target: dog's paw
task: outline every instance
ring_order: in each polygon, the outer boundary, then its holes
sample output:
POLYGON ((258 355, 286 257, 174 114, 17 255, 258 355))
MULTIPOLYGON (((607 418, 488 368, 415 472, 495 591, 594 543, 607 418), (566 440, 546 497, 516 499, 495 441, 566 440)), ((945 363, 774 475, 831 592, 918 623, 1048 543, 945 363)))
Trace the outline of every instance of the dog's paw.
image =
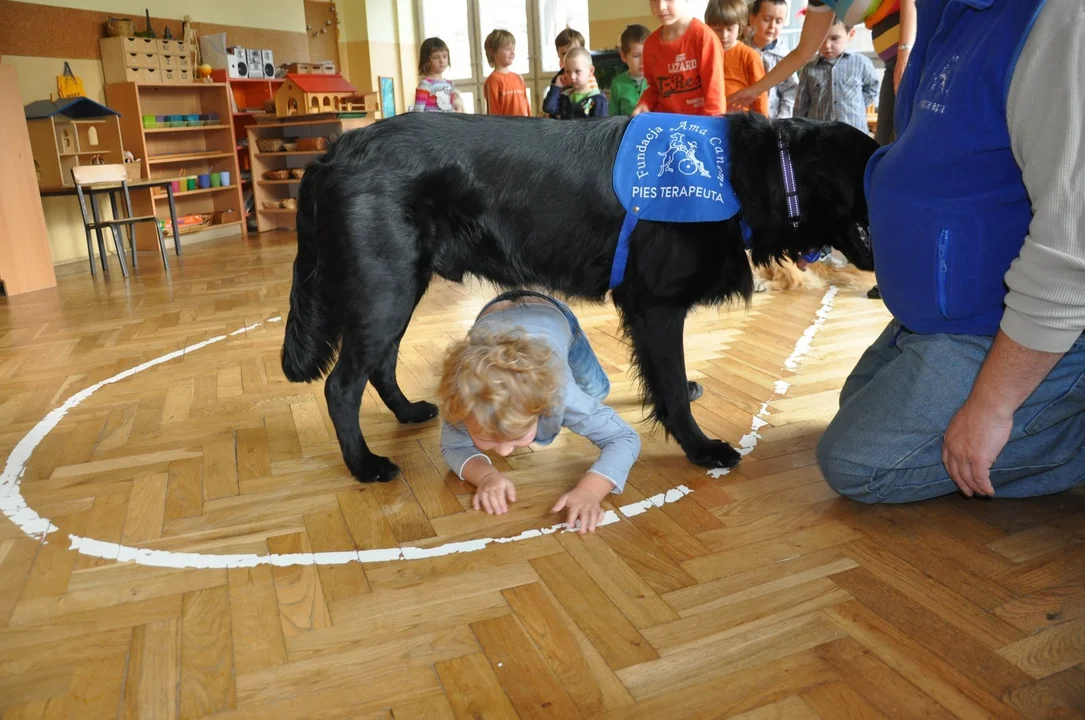
POLYGON ((731 469, 738 464, 742 456, 728 443, 718 440, 711 440, 706 444, 696 446, 686 453, 690 462, 703 467, 731 469))
POLYGON ((761 293, 765 292, 769 290, 769 286, 767 281, 759 277, 755 277, 754 282, 754 287, 753 289, 754 293, 761 293))
POLYGON ((351 469, 352 474, 360 483, 367 484, 375 482, 384 483, 391 481, 399 474, 400 470, 397 465, 387 458, 375 455, 371 455, 360 467, 351 469))
POLYGON ((409 404, 404 410, 396 413, 397 420, 401 423, 406 424, 413 424, 422 423, 434 418, 438 415, 438 407, 432 403, 421 401, 409 404))

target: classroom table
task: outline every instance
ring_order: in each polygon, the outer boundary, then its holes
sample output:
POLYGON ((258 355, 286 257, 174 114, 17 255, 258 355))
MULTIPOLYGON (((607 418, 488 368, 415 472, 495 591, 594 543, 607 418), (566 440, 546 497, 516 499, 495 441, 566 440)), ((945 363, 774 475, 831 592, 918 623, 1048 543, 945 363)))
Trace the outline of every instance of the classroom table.
MULTIPOLYGON (((181 255, 181 244, 179 238, 179 229, 174 196, 171 183, 177 178, 136 179, 127 183, 129 190, 162 187, 166 189, 174 239, 176 255, 181 255)), ((92 215, 95 223, 101 222, 96 195, 104 193, 108 194, 114 219, 119 219, 118 207, 116 193, 123 191, 120 182, 83 187, 84 194, 89 198, 92 215)), ((39 188, 39 194, 43 197, 76 196, 76 187, 71 186, 39 188)), ((100 226, 96 231, 102 268, 108 272, 108 266, 104 251, 104 237, 100 226)), ((119 251, 119 260, 123 274, 127 277, 127 266, 121 241, 119 251)), ((135 231, 129 226, 129 245, 134 247, 134 239, 130 234, 135 231)), ((134 256, 133 267, 138 262, 134 256)))

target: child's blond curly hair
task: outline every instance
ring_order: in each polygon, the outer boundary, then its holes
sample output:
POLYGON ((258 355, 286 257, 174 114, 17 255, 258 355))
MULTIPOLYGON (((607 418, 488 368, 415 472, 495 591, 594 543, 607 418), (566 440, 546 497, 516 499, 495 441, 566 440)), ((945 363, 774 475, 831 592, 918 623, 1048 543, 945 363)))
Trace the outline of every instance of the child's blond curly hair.
POLYGON ((529 338, 521 331, 494 333, 476 329, 468 333, 466 339, 453 345, 445 352, 440 386, 438 391, 441 414, 446 423, 455 425, 470 419, 492 440, 508 440, 521 437, 538 418, 557 409, 563 396, 563 380, 560 369, 553 361, 553 352, 544 342, 529 338))

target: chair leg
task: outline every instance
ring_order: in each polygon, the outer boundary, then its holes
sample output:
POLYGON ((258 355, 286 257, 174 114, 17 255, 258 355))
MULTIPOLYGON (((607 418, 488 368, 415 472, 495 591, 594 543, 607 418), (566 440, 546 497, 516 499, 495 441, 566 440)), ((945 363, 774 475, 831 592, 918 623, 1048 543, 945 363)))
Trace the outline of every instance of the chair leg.
MULTIPOLYGON (((132 253, 132 270, 136 270, 139 266, 139 260, 136 256, 136 238, 133 234, 131 223, 124 227, 124 232, 128 232, 128 244, 131 245, 132 253)), ((110 207, 113 211, 113 220, 120 220, 120 214, 117 208, 117 192, 114 190, 110 190, 110 207)), ((125 238, 123 234, 120 237, 120 246, 125 247, 125 238)), ((120 230, 117 226, 113 226, 113 234, 116 235, 120 230)))
POLYGON ((135 224, 129 224, 126 226, 130 245, 132 258, 132 266, 133 270, 138 269, 138 259, 135 238, 135 224))
POLYGON ((122 237, 119 228, 115 226, 110 226, 110 231, 113 238, 114 245, 116 250, 123 277, 128 278, 129 276, 122 237))
POLYGON ((85 226, 86 239, 87 245, 89 263, 92 276, 96 275, 95 257, 94 256, 93 242, 90 229, 85 226))
POLYGON ((167 273, 169 273, 170 269, 168 259, 167 251, 161 226, 157 221, 154 224, 156 231, 161 254, 164 266, 167 273))
POLYGON ((104 272, 109 272, 107 254, 105 250, 104 238, 102 228, 100 224, 101 220, 96 197, 93 191, 89 191, 89 196, 93 219, 97 227, 95 231, 100 254, 100 259, 104 272))
POLYGON ((96 233, 97 235, 97 243, 99 251, 100 261, 103 269, 107 274, 109 271, 108 260, 102 233, 99 229, 96 233))

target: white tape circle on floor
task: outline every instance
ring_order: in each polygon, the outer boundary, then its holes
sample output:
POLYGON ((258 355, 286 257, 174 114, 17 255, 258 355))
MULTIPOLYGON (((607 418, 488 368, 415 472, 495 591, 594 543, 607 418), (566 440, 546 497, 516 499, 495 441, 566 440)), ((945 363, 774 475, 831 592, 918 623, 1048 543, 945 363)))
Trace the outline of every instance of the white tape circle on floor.
MULTIPOLYGON (((445 544, 431 548, 407 547, 354 551, 284 554, 218 554, 175 552, 132 547, 75 535, 67 535, 70 549, 84 555, 151 566, 177 568, 238 568, 259 566, 336 565, 354 562, 367 563, 420 559, 481 550, 492 544, 503 544, 568 530, 566 524, 562 523, 504 538, 486 538, 445 544)), ((276 316, 167 354, 122 372, 76 393, 38 422, 16 445, 9 455, 0 479, 0 511, 29 537, 50 542, 50 536, 60 529, 28 506, 20 491, 21 480, 32 453, 67 413, 105 386, 119 382, 139 373, 261 326, 266 322, 280 322, 282 317, 276 316)), ((810 349, 812 341, 824 324, 832 308, 837 289, 833 285, 824 295, 814 323, 805 330, 784 365, 787 370, 794 371, 810 349)), ((653 508, 678 501, 693 491, 684 486, 677 487, 639 502, 619 507, 618 512, 608 511, 600 526, 618 522, 620 516, 633 517, 653 508)), ((745 455, 752 451, 761 437, 757 431, 765 425, 771 402, 785 394, 790 386, 786 381, 777 380, 774 393, 753 418, 750 433, 742 438, 740 452, 745 455)), ((728 470, 719 469, 707 471, 714 477, 726 476, 728 470)))

